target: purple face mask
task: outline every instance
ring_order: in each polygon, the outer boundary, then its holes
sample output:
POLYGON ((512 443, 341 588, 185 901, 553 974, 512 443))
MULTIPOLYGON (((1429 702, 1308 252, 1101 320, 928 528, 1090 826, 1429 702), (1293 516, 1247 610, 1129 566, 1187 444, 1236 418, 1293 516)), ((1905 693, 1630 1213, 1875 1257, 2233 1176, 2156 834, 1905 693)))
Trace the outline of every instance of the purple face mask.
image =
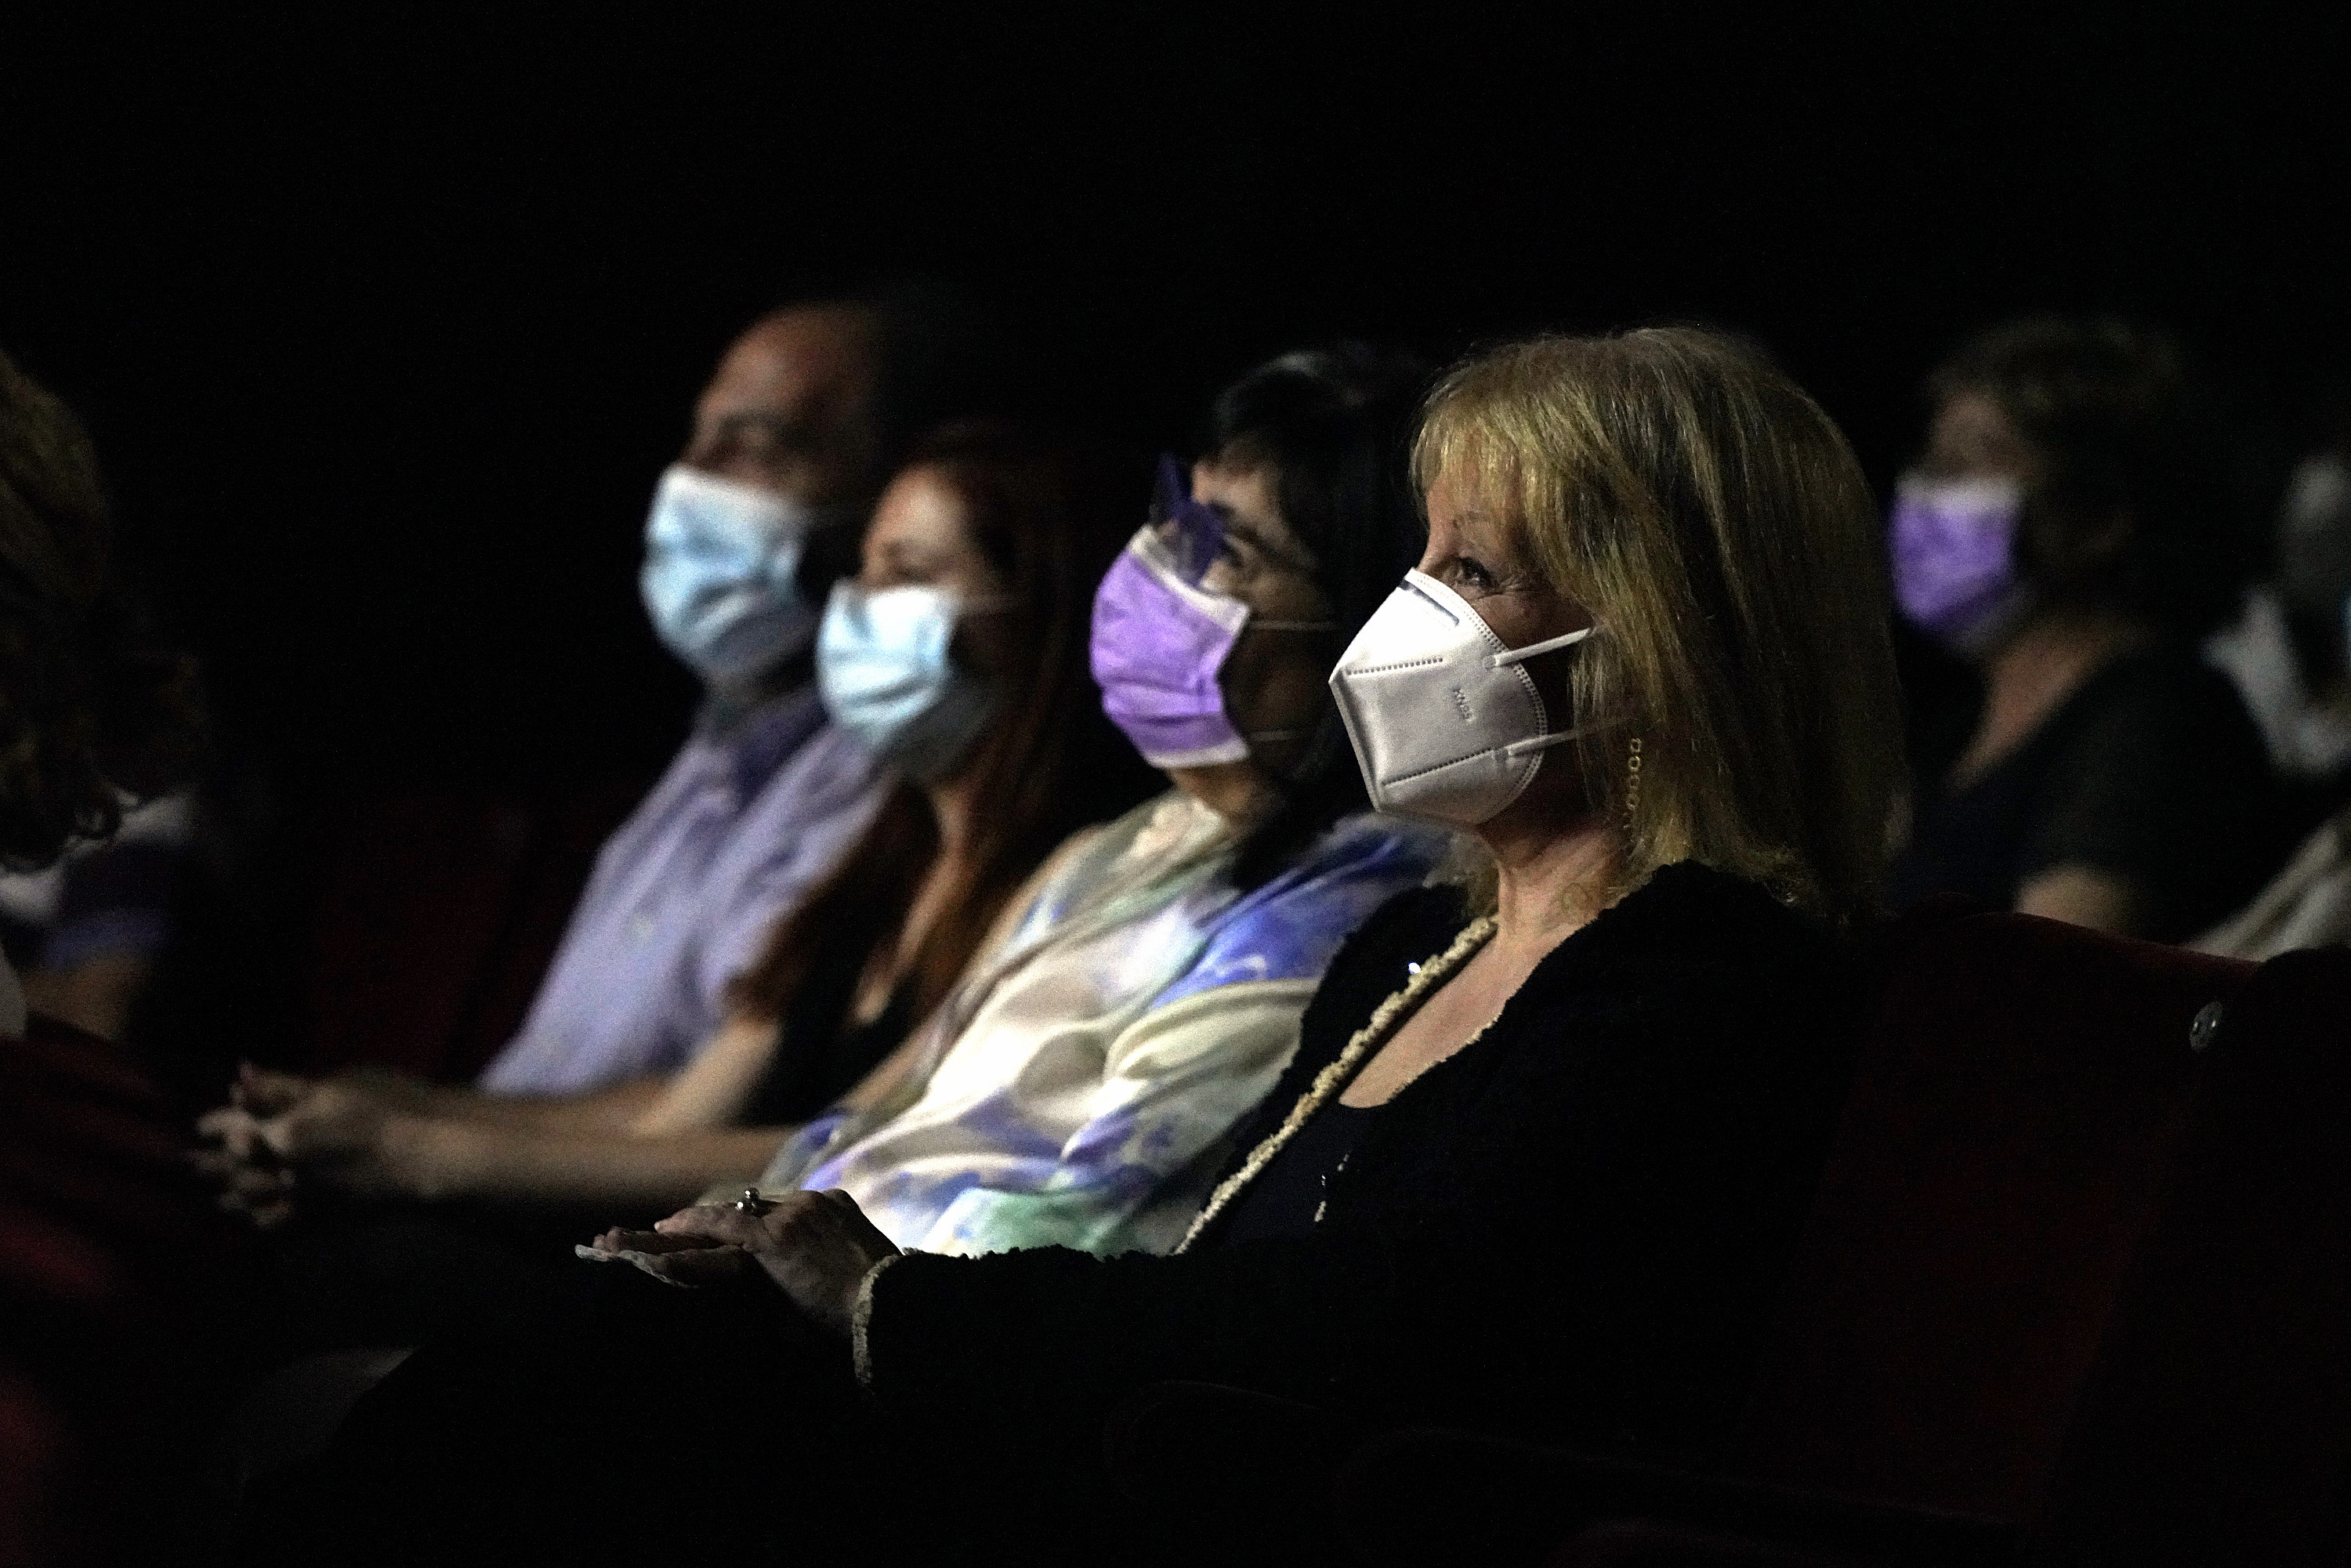
POLYGON ((1107 714, 1154 767, 1173 768, 1237 761, 1248 757, 1248 746, 1227 715, 1217 675, 1251 612, 1240 601, 1199 585, 1223 547, 1224 523, 1213 509, 1191 498, 1173 459, 1162 462, 1156 519, 1140 529, 1103 577, 1093 607, 1091 663, 1107 714))
POLYGON ((2021 598, 2013 549, 2022 496, 2015 483, 2001 479, 1943 480, 1907 475, 1898 482, 1890 530, 1891 566, 1896 598, 1907 618, 1939 641, 1966 653, 1980 647, 2011 618, 2021 598))

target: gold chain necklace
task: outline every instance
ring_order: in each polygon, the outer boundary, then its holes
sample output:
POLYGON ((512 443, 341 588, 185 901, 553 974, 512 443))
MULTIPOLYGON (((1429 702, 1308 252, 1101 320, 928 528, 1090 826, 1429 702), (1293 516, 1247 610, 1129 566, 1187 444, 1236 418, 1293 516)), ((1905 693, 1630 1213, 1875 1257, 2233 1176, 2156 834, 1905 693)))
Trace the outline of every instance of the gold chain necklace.
POLYGON ((1495 933, 1496 921, 1489 915, 1470 923, 1443 953, 1420 965, 1405 986, 1384 999, 1334 1061, 1319 1072, 1280 1124, 1253 1149, 1240 1168, 1217 1187, 1175 1250, 1181 1254, 1266 1166, 1316 1112, 1340 1092, 1366 1060, 1390 1038, 1426 996, 1478 952, 1495 933))

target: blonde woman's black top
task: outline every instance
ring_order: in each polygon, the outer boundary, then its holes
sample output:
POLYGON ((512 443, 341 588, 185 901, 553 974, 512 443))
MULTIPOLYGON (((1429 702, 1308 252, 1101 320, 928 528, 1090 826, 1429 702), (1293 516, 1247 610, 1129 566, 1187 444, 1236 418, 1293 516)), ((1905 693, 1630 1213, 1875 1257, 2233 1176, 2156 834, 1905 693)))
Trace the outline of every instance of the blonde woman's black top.
MULTIPOLYGON (((1248 1191, 1184 1255, 1105 1259, 1050 1249, 973 1258, 909 1255, 876 1276, 862 1339, 869 1388, 886 1411, 972 1438, 1040 1442, 1088 1431, 1128 1392, 1163 1378, 1212 1380, 1319 1403, 1373 1419, 1439 1421, 1648 1454, 1703 1454, 1729 1434, 1844 1096, 1860 987, 1845 944, 1750 883, 1687 863, 1667 869, 1549 955, 1485 1034, 1363 1119, 1343 1164, 1322 1188, 1320 1219, 1287 1234, 1242 1235, 1248 1191)), ((1417 965, 1443 951, 1467 922, 1457 894, 1424 888, 1384 906, 1339 955, 1304 1019, 1299 1056, 1238 1145, 1235 1166, 1417 965)))

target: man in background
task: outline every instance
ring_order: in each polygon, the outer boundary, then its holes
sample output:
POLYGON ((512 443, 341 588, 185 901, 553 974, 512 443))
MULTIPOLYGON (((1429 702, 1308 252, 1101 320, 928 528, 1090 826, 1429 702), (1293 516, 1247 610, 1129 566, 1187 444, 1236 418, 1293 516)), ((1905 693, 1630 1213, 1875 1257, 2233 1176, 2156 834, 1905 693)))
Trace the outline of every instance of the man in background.
POLYGON ((696 404, 689 444, 658 485, 647 525, 642 590, 662 641, 704 680, 706 694, 691 735, 659 784, 605 846, 521 1030, 483 1073, 481 1088, 501 1097, 633 1092, 634 1084, 681 1067, 718 1026, 725 985, 756 954, 770 925, 848 847, 879 804, 883 786, 874 766, 825 715, 813 682, 812 641, 831 580, 854 567, 864 520, 904 444, 952 407, 954 391, 915 313, 886 303, 836 301, 791 306, 757 321, 727 350, 696 404))

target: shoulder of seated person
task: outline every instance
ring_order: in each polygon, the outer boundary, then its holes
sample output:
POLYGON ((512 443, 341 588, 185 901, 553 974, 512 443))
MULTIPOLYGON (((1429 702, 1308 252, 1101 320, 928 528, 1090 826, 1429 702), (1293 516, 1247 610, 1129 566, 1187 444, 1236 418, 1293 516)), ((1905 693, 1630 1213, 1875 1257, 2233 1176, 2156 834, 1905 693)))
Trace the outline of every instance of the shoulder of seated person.
POLYGON ((1660 964, 1683 966, 1709 954, 1745 963, 1754 958, 1758 941, 1776 948, 1813 949, 1827 954, 1843 945, 1826 921, 1790 906, 1760 883, 1694 860, 1663 866, 1582 932, 1591 946, 1618 949, 1660 964))
POLYGON ((1805 1080, 1847 1058, 1867 992, 1858 947, 1823 922, 1788 908, 1755 884, 1708 872, 1720 884, 1675 908, 1649 905, 1640 932, 1620 924, 1617 942, 1583 963, 1554 971, 1526 1000, 1524 1062, 1500 1084, 1528 1072, 1542 1078, 1576 1061, 1614 1061, 1674 1077, 1692 1070, 1725 1082, 1778 1080, 1792 1070, 1805 1080))
POLYGON ((2177 650, 2166 650, 2137 655, 2093 679, 2098 683, 2076 716, 2062 753, 2096 760, 2125 746, 2185 756, 2203 764, 2232 760, 2266 765, 2266 747, 2237 689, 2226 674, 2177 650))
POLYGON ((1756 883, 1691 862, 1664 868, 1582 934, 1588 940, 1552 974, 1552 982, 1536 1000, 1542 1008, 1643 1018, 1658 1027, 1668 1018, 1841 1009, 1859 995, 1859 951, 1855 943, 1821 918, 1790 907, 1756 883))
POLYGON ((2126 715, 2169 718, 2244 707, 2236 686, 2227 674, 2203 660, 2192 646, 2166 644, 2130 653, 2092 672, 2078 689, 2091 697, 2090 709, 2095 716, 2126 715))
POLYGON ((1382 904, 1340 942, 1324 972, 1324 982, 1309 1009, 1315 1020, 1331 1019, 1349 1033, 1363 1023, 1364 1011, 1407 984, 1418 967, 1443 953, 1469 921, 1463 889, 1451 883, 1405 888, 1382 904), (1341 1009, 1343 1016, 1332 1018, 1333 1009, 1341 1009))
POLYGON ((1436 956, 1450 944, 1470 920, 1464 889, 1456 883, 1438 883, 1408 887, 1391 895, 1361 922, 1343 942, 1334 964, 1393 948, 1404 955, 1404 961, 1417 963, 1436 956))
POLYGON ((1325 843, 1374 842, 1400 845, 1435 856, 1441 856, 1462 834, 1444 824, 1408 816, 1375 811, 1357 811, 1336 819, 1322 838, 1325 843))
POLYGON ((1445 862, 1458 839, 1452 831, 1437 824, 1381 813, 1360 812, 1338 819, 1299 849, 1277 880, 1288 885, 1308 885, 1332 875, 1408 876, 1416 882, 1445 862))
POLYGON ((1031 875, 1031 880, 1040 885, 1050 883, 1064 874, 1088 852, 1104 841, 1113 824, 1098 822, 1080 827, 1071 833, 1049 852, 1031 875))

